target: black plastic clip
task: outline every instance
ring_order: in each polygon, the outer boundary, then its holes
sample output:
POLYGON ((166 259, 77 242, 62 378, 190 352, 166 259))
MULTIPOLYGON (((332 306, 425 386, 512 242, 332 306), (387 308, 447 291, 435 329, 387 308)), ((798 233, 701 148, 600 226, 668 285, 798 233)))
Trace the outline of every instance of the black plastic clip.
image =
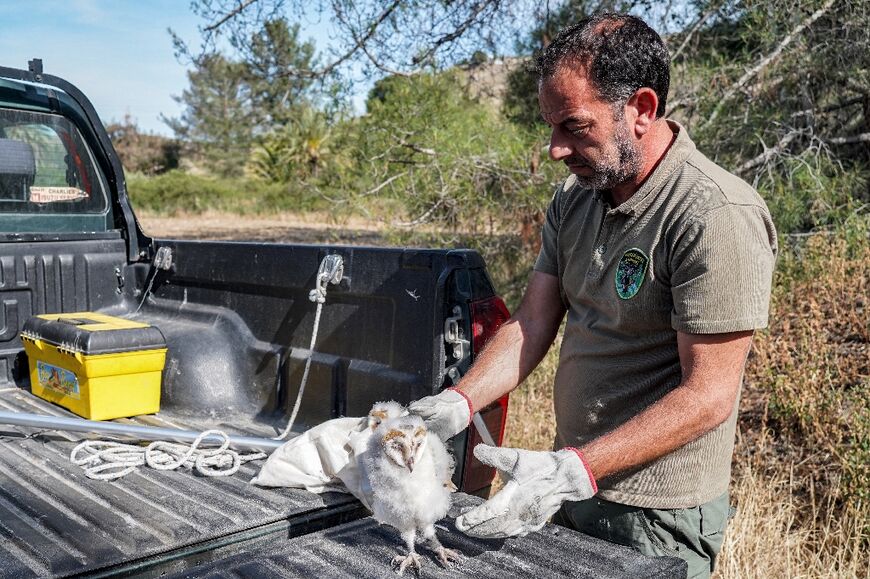
POLYGON ((41 76, 43 73, 43 63, 42 59, 34 58, 28 62, 28 70, 38 76, 41 76))

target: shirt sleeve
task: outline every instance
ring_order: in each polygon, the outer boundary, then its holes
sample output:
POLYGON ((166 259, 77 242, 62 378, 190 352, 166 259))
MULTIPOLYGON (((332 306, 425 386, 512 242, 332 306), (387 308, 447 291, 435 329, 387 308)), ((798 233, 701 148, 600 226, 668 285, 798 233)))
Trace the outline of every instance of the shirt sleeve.
POLYGON ((764 328, 767 324, 772 278, 777 248, 776 232, 766 208, 752 205, 733 205, 729 204, 711 211, 690 225, 677 243, 671 259, 671 288, 674 307, 671 318, 672 327, 678 331, 700 334, 724 333, 764 328))
POLYGON ((557 243, 558 231, 560 227, 564 192, 568 185, 567 181, 557 187, 549 204, 542 229, 542 245, 534 266, 534 270, 551 275, 558 276, 559 272, 558 267, 557 243))

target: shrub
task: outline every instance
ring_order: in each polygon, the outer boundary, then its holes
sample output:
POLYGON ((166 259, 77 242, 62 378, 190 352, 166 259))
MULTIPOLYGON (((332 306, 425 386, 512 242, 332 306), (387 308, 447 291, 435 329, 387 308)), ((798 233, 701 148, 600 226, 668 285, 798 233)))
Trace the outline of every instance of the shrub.
POLYGON ((312 188, 298 183, 269 183, 257 180, 243 179, 224 179, 200 176, 178 171, 171 171, 151 178, 135 174, 128 176, 127 183, 128 192, 134 209, 167 215, 188 214, 198 214, 209 210, 243 214, 264 214, 291 211, 307 211, 324 209, 328 203, 312 188))

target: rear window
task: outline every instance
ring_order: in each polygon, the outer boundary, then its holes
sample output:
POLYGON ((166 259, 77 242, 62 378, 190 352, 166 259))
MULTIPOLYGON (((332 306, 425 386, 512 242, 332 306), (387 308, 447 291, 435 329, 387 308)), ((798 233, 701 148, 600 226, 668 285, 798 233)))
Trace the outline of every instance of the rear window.
POLYGON ((75 125, 63 116, 37 112, 0 108, 0 213, 26 215, 106 214, 108 207, 107 187, 90 150, 75 125))

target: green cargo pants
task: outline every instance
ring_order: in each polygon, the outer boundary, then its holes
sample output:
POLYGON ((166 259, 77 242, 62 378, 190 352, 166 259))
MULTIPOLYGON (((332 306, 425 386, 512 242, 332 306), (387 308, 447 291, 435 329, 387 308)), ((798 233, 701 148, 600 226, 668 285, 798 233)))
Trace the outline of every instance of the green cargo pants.
POLYGON ((608 541, 632 547, 644 554, 651 556, 672 556, 684 559, 688 564, 688 578, 709 578, 714 568, 715 560, 723 542, 725 528, 731 512, 727 493, 698 507, 679 509, 647 509, 619 504, 596 498, 578 502, 566 502, 554 517, 553 522, 608 541))

